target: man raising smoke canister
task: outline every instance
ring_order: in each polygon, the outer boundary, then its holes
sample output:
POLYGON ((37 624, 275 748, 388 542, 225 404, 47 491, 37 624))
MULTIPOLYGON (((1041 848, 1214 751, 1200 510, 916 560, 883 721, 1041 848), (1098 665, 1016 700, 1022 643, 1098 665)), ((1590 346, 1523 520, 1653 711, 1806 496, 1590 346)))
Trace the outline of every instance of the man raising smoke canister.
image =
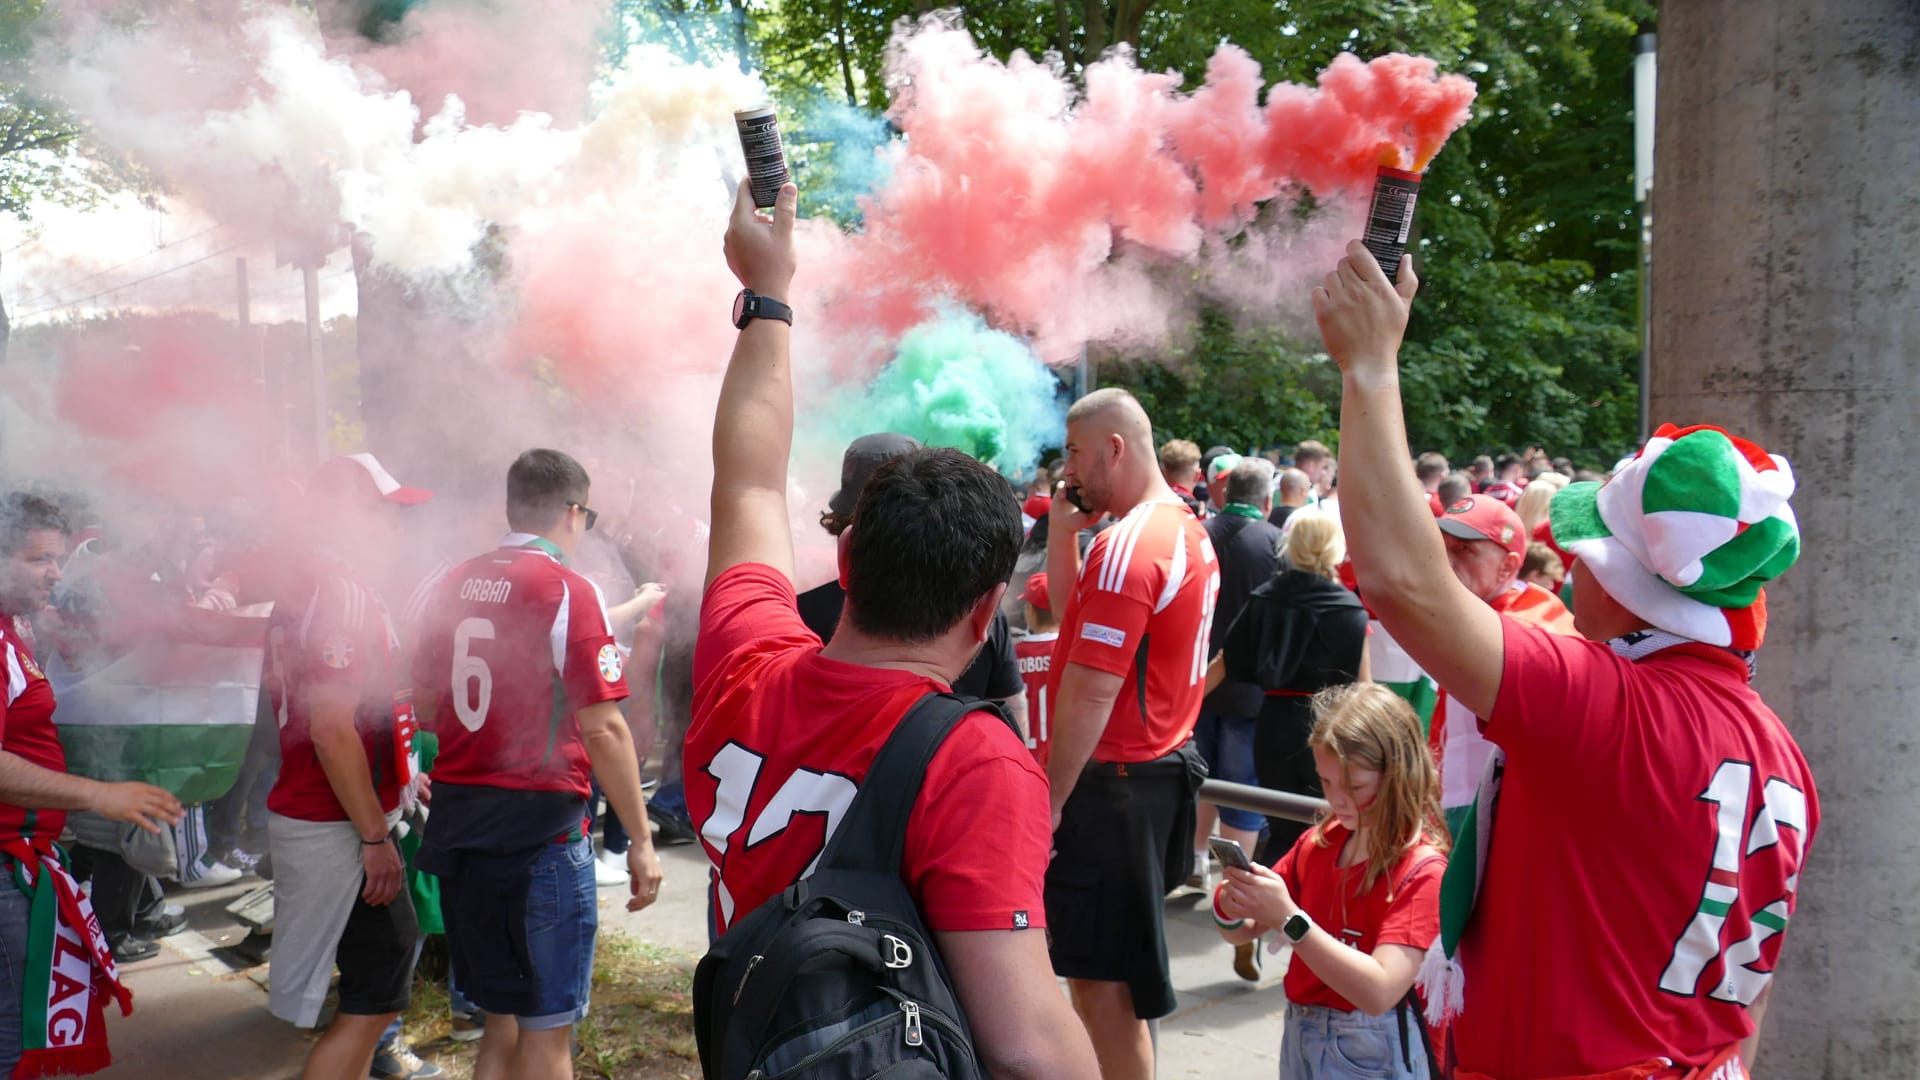
POLYGON ((1460 1010, 1450 1029, 1458 1078, 1745 1076, 1753 1061, 1767 994, 1819 814, 1812 776, 1789 732, 1749 685, 1750 662, 1766 626, 1762 585, 1792 565, 1799 547, 1789 463, 1714 427, 1662 428, 1607 484, 1575 483, 1556 494, 1549 511, 1554 540, 1572 555, 1576 639, 1502 617, 1457 581, 1407 460, 1397 356, 1417 282, 1404 261, 1395 287, 1357 240, 1312 299, 1325 343, 1344 374, 1340 460, 1353 562, 1367 601, 1396 640, 1472 715, 1497 748, 1459 837, 1442 889, 1442 948, 1425 969, 1430 1012, 1460 1010))

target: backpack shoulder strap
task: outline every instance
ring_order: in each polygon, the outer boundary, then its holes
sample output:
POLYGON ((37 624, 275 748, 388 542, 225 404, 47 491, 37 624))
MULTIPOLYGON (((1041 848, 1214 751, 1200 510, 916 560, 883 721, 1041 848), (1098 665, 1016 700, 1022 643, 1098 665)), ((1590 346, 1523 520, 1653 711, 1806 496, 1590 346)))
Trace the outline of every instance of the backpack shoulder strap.
POLYGON ((821 857, 819 869, 898 872, 902 861, 907 824, 932 757, 965 716, 978 710, 1006 717, 994 703, 964 700, 949 693, 928 693, 907 711, 877 754, 845 816, 821 857))

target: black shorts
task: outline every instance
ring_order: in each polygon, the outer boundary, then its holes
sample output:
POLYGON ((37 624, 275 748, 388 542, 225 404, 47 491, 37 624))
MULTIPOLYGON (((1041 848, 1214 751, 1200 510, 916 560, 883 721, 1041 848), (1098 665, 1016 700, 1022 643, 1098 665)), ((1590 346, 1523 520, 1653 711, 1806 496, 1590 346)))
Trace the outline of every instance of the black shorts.
MULTIPOLYGON (((1325 797, 1318 777, 1317 766, 1308 742, 1313 722, 1310 697, 1277 696, 1268 698, 1256 723, 1254 738, 1254 763, 1260 786, 1272 790, 1320 798, 1325 797)), ((1285 818, 1268 817, 1268 839, 1260 857, 1262 862, 1273 865, 1311 826, 1285 818)))
POLYGON ((338 971, 339 1014, 373 1016, 405 1011, 409 1005, 414 972, 419 952, 420 935, 409 889, 404 888, 388 905, 374 906, 357 897, 337 947, 335 960, 338 971))
POLYGON ((1045 887, 1050 953, 1055 973, 1066 978, 1127 983, 1138 1018, 1153 1019, 1170 1014, 1175 1006, 1164 933, 1164 901, 1175 858, 1190 865, 1197 752, 1189 746, 1152 762, 1118 765, 1093 762, 1084 770, 1064 808, 1045 887))

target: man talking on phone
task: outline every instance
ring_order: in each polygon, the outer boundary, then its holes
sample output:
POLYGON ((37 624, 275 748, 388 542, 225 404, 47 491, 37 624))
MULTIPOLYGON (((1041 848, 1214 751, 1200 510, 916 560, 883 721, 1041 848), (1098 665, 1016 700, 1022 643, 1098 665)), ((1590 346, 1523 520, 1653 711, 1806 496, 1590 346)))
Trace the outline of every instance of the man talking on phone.
POLYGON ((1190 741, 1203 695, 1208 630, 1221 583, 1214 551, 1204 528, 1166 483, 1158 466, 1150 422, 1139 402, 1124 390, 1109 388, 1082 397, 1068 412, 1064 480, 1049 512, 1048 580, 1067 601, 1051 667, 1055 728, 1048 770, 1057 849, 1045 882, 1054 971, 1067 979, 1070 997, 1093 1042, 1105 1080, 1152 1080, 1155 1056, 1147 1021, 1170 1014, 1175 1004, 1164 939, 1163 900, 1168 884, 1185 879, 1191 865, 1195 791, 1205 769, 1190 741), (1094 539, 1083 570, 1076 536, 1111 512, 1119 521, 1094 539))

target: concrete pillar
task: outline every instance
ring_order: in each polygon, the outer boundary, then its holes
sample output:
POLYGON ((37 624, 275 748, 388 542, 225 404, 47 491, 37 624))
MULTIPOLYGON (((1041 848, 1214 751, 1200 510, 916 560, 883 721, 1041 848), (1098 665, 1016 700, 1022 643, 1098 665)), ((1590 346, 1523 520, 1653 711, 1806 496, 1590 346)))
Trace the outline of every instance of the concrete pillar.
POLYGON ((1719 423, 1791 458, 1799 478, 1796 506, 1806 549, 1799 564, 1770 593, 1771 625, 1756 684, 1798 739, 1815 771, 1825 813, 1776 977, 1757 1073, 1766 1077, 1911 1080, 1920 1074, 1920 654, 1920 397, 1914 373, 1920 365, 1920 7, 1911 0, 1689 0, 1661 5, 1652 297, 1653 420, 1719 423))

